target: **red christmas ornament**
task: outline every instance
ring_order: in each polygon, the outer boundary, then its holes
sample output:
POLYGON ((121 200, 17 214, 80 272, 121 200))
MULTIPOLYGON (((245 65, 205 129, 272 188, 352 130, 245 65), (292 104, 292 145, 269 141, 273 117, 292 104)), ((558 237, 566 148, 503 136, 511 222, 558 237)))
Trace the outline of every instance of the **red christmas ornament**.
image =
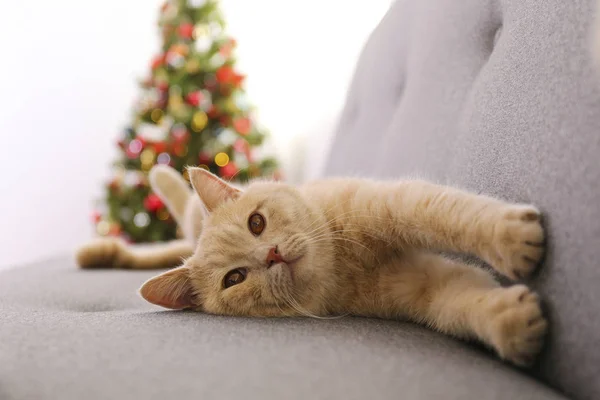
POLYGON ((160 198, 156 195, 156 194, 152 193, 145 198, 143 203, 145 208, 149 211, 151 212, 155 212, 162 208, 164 205, 160 198))
POLYGON ((238 139, 234 144, 233 146, 235 151, 239 153, 243 153, 248 161, 248 162, 252 163, 253 162, 253 158, 250 146, 248 142, 244 139, 238 139))
POLYGON ((241 85, 244 80, 245 78, 245 75, 235 74, 232 79, 232 80, 231 84, 236 87, 242 86, 241 85))
POLYGON ((200 103, 203 99, 203 95, 201 91, 196 91, 188 94, 185 99, 191 105, 195 107, 198 107, 200 103))
POLYGON ((230 116, 226 115, 224 115, 220 117, 219 120, 221 124, 221 125, 225 127, 230 126, 232 121, 230 116))
POLYGON ((167 149, 167 143, 162 141, 161 142, 157 142, 153 143, 152 147, 153 147, 155 152, 158 154, 165 152, 167 149))
POLYGON ((193 24, 189 23, 184 23, 179 26, 178 30, 179 36, 185 39, 191 39, 193 36, 194 27, 193 24))
POLYGON ((217 70, 215 75, 217 81, 221 84, 228 84, 234 86, 240 86, 245 77, 242 75, 235 72, 232 67, 226 65, 221 67, 217 70))
POLYGON ((121 228, 120 224, 116 223, 114 223, 110 225, 110 226, 108 234, 111 236, 119 236, 121 232, 121 228))
POLYGON ((207 114, 209 118, 214 119, 215 119, 219 116, 220 112, 218 108, 214 105, 212 105, 208 111, 207 114))
POLYGON ((211 162, 213 157, 212 156, 211 154, 205 151, 203 151, 199 153, 199 164, 202 164, 207 165, 211 162))
POLYGON ((156 87, 163 92, 167 92, 169 88, 169 85, 167 81, 160 81, 156 83, 156 87))
POLYGON ((245 117, 240 117, 242 118, 236 118, 233 122, 233 126, 235 130, 239 133, 243 135, 246 135, 250 133, 252 125, 250 119, 245 117))
POLYGON ((215 75, 217 82, 222 83, 227 83, 231 82, 234 73, 233 69, 229 66, 222 66, 217 70, 215 75))
POLYGON ((184 156, 187 152, 187 148, 185 144, 183 143, 174 143, 172 147, 173 152, 176 156, 180 157, 184 156))
POLYGON ((163 65, 165 60, 165 56, 163 55, 158 55, 153 58, 151 65, 152 70, 154 70, 158 68, 163 65))
POLYGON ((92 222, 96 224, 100 221, 102 216, 100 212, 96 211, 95 211, 93 212, 92 212, 91 216, 92 222))
POLYGON ((233 177, 237 174, 239 170, 235 164, 236 163, 230 162, 228 164, 220 168, 220 176, 224 177, 229 179, 233 177))

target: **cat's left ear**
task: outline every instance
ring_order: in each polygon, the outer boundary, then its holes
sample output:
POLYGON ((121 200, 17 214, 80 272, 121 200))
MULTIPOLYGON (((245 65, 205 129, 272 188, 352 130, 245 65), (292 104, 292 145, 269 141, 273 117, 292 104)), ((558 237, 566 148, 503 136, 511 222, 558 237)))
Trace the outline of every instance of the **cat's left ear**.
POLYGON ((192 308, 198 306, 194 301, 193 291, 190 280, 188 267, 183 266, 168 271, 145 282, 139 290, 140 295, 149 302, 170 309, 181 309, 192 308))
POLYGON ((198 194, 208 212, 212 212, 216 208, 225 201, 237 198, 242 192, 229 184, 215 175, 204 169, 195 167, 187 169, 190 179, 190 181, 194 189, 198 194))

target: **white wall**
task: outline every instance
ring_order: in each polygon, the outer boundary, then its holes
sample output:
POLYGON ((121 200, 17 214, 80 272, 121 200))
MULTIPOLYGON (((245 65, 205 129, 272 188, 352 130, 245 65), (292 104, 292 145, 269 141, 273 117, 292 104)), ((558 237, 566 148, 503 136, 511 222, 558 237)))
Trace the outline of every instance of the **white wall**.
MULTIPOLYGON (((109 164, 115 153, 114 143, 127 119, 136 91, 135 80, 143 76, 151 57, 158 48, 156 21, 160 0, 141 0, 89 2, 74 0, 31 0, 5 5, 3 22, 0 26, 0 48, 4 49, 0 67, 0 137, 2 145, 0 159, 0 267, 42 259, 58 253, 66 253, 92 236, 92 228, 88 217, 93 207, 93 200, 103 195, 101 182, 109 176, 109 164)), ((283 161, 286 175, 294 181, 317 175, 324 158, 324 145, 335 123, 356 58, 366 37, 385 11, 391 0, 352 1, 336 0, 221 0, 228 18, 229 30, 238 40, 239 67, 248 74, 247 87, 252 101, 260 107, 261 120, 273 134, 272 146, 283 161)))

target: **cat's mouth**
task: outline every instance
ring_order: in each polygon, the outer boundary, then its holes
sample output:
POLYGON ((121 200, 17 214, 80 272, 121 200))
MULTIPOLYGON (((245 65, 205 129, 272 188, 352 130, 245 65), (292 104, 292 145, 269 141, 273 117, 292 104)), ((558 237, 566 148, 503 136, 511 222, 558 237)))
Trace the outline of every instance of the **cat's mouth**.
POLYGON ((299 262, 304 256, 305 255, 301 255, 295 257, 291 259, 282 259, 282 261, 272 266, 274 267, 281 266, 282 269, 287 269, 288 272, 292 282, 294 282, 296 273, 295 268, 299 262))
POLYGON ((305 256, 303 255, 299 255, 301 256, 296 256, 296 257, 292 259, 283 258, 282 257, 280 262, 274 264, 273 266, 282 265, 284 265, 290 268, 292 268, 297 265, 300 260, 305 256))

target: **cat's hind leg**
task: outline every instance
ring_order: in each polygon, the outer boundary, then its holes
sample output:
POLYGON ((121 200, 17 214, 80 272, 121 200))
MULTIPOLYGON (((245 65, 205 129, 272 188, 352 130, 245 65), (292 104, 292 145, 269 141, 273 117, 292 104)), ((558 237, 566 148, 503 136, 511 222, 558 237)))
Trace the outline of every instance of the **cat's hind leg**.
POLYGON ((188 241, 180 240, 144 246, 136 245, 128 245, 120 239, 114 238, 101 238, 87 244, 78 249, 75 256, 77 264, 82 268, 109 268, 132 269, 154 269, 169 268, 177 266, 182 263, 182 259, 191 256, 194 250, 192 245, 188 241))
POLYGON ((531 365, 542 346, 547 327, 547 323, 542 313, 538 296, 524 285, 516 285, 508 288, 500 287, 490 274, 483 270, 436 255, 422 254, 414 254, 396 263, 383 267, 378 280, 379 306, 371 311, 383 317, 404 317, 429 326, 436 330, 456 337, 476 339, 492 347, 501 358, 520 366, 527 366, 531 365))

